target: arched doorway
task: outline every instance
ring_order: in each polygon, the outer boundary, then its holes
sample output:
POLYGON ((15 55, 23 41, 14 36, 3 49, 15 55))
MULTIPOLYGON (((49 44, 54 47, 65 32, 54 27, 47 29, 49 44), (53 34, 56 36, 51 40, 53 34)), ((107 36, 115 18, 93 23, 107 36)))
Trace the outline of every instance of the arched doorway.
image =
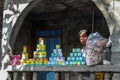
MULTIPOLYGON (((92 1, 77 1, 69 2, 69 1, 65 3, 63 2, 59 2, 61 3, 48 1, 46 2, 35 3, 32 5, 36 4, 36 6, 31 8, 29 8, 31 6, 28 6, 28 10, 29 9, 27 13, 23 13, 16 23, 17 24, 21 19, 24 20, 23 24, 20 24, 21 23, 20 21, 19 25, 15 25, 12 31, 12 33, 10 39, 10 45, 12 46, 13 52, 13 53, 18 54, 22 53, 22 46, 25 45, 29 46, 29 53, 32 54, 35 49, 36 43, 33 41, 36 36, 34 33, 35 31, 40 29, 40 30, 44 28, 48 30, 49 28, 54 29, 62 28, 62 33, 61 38, 62 36, 61 42, 64 54, 64 56, 69 56, 69 52, 70 52, 72 48, 77 47, 81 47, 78 40, 77 33, 82 29, 88 29, 94 32, 97 31, 101 33, 104 37, 108 38, 110 34, 109 35, 109 30, 105 19, 102 13, 101 12, 92 1), (32 44, 33 43, 35 44, 32 44)), ((74 75, 73 76, 74 78, 74 75)))
MULTIPOLYGON (((39 23, 38 21, 44 22, 42 21, 50 19, 55 21, 56 22, 58 21, 59 23, 61 22, 62 24, 62 21, 59 20, 56 21, 55 20, 56 19, 62 19, 69 18, 69 20, 71 19, 70 23, 71 22, 76 20, 77 21, 73 23, 75 24, 70 24, 74 26, 71 30, 76 28, 77 28, 77 30, 83 29, 81 28, 87 29, 100 32, 103 36, 108 37, 109 35, 109 30, 105 19, 102 13, 101 12, 94 3, 95 2, 89 1, 78 1, 68 2, 70 1, 63 2, 65 1, 57 2, 47 1, 45 2, 33 1, 21 14, 12 30, 12 35, 11 33, 9 41, 11 46, 14 52, 15 49, 14 48, 16 43, 16 39, 18 34, 19 31, 20 33, 20 29, 24 21, 25 22, 27 20, 31 23, 31 22, 35 22, 35 21, 39 23), (77 18, 81 18, 81 20, 80 20, 77 18), (75 26, 80 26, 79 28, 75 26), (32 6, 32 5, 36 5, 37 6, 32 6), (102 30, 106 30, 105 32, 102 30), (48 6, 48 7, 46 6, 47 4, 48 6), (25 11, 27 12, 24 12, 25 11), (82 27, 81 26, 82 24, 82 27)), ((71 36, 75 36, 77 33, 79 31, 74 32, 73 30, 71 34, 71 36), (72 35, 72 33, 76 33, 75 35, 72 35)), ((49 22, 50 23, 54 25, 57 23, 52 23, 51 21, 45 21, 47 22, 43 24, 48 24, 49 26, 49 22)), ((64 26, 64 22, 63 25, 61 26, 64 26)), ((29 25, 31 26, 33 25, 29 25)))

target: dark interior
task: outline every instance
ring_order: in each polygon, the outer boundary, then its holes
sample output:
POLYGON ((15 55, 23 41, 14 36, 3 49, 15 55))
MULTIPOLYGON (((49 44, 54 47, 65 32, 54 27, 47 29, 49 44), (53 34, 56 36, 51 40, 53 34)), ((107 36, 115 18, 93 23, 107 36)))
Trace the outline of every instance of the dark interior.
MULTIPOLYGON (((109 30, 104 17, 103 15, 93 2, 89 0, 73 0, 64 2, 60 1, 48 0, 49 1, 45 1, 35 6, 27 16, 21 28, 17 37, 16 44, 14 51, 15 54, 19 54, 22 53, 22 47, 23 45, 27 45, 28 47, 28 51, 31 55, 29 56, 32 57, 32 54, 36 47, 36 40, 39 39, 35 36, 35 32, 37 31, 48 30, 60 30, 61 32, 62 33, 58 36, 55 37, 59 37, 61 42, 61 47, 63 50, 64 56, 68 56, 72 48, 82 48, 81 44, 79 42, 78 35, 77 35, 80 30, 83 29, 87 29, 91 31, 92 32, 98 32, 103 36, 107 38, 109 37, 109 30)), ((51 36, 46 36, 49 37, 51 36)))

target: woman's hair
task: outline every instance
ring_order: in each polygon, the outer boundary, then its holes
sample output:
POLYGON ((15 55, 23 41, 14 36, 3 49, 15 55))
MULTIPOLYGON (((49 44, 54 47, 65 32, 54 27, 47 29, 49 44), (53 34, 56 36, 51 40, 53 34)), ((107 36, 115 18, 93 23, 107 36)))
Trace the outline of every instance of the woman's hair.
POLYGON ((85 29, 81 30, 80 30, 78 34, 79 37, 80 35, 80 34, 84 32, 87 36, 89 36, 91 32, 88 30, 83 30, 85 29))

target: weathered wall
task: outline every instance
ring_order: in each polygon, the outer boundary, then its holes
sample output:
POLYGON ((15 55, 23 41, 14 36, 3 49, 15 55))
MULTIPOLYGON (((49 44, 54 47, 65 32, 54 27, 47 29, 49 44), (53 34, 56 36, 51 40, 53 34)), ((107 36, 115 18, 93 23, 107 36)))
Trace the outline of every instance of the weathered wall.
POLYGON ((120 36, 118 36, 120 32, 119 29, 120 31, 120 25, 119 20, 120 22, 120 15, 119 17, 120 13, 119 14, 120 10, 120 8, 119 4, 120 6, 120 1, 116 0, 103 0, 105 1, 101 0, 92 0, 103 14, 109 27, 110 32, 112 41, 113 41, 112 52, 120 52, 120 48, 119 50, 120 44, 119 46, 120 43, 119 42, 120 36))
MULTIPOLYGON (((24 21, 19 21, 16 23, 17 20, 20 15, 21 13, 22 15, 22 12, 28 4, 30 1, 31 3, 31 0, 27 1, 26 0, 18 1, 17 0, 15 1, 11 0, 13 1, 5 0, 4 1, 4 8, 3 17, 3 21, 2 36, 3 36, 2 39, 2 44, 1 42, 2 46, 2 56, 4 56, 4 55, 9 53, 9 51, 13 51, 9 48, 9 44, 13 44, 9 42, 11 41, 10 38, 14 36, 11 34, 12 32, 16 34, 16 36, 19 31, 17 30, 21 28, 17 27, 16 29, 13 29, 15 25, 20 25, 18 26, 23 25, 20 23, 24 21)), ((17 40, 15 39, 17 38, 13 39, 13 40, 17 40)), ((25 12, 24 13, 25 15, 25 12)))
MULTIPOLYGON (((2 34, 2 22, 3 12, 2 14, 3 10, 3 0, 0 0, 0 46, 1 44, 2 34)), ((1 46, 0 47, 0 62, 2 58, 1 54, 3 52, 1 50, 1 46)), ((1 61, 0 63, 0 69, 1 67, 1 61)))
POLYGON ((15 48, 13 49, 16 50, 12 52, 15 52, 12 54, 21 54, 23 50, 23 46, 27 46, 28 53, 30 53, 30 48, 31 44, 30 46, 31 42, 31 29, 32 25, 31 22, 25 21, 24 21, 23 25, 21 27, 16 40, 15 48))

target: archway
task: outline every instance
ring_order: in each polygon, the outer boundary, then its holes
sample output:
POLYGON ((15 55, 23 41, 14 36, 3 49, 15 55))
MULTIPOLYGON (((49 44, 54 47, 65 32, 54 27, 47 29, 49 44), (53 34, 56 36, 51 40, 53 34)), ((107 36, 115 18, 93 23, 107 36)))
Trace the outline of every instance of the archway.
MULTIPOLYGON (((41 22, 45 23, 43 24, 49 24, 50 22, 50 25, 55 26, 56 24, 61 26, 61 24, 58 23, 63 23, 63 29, 64 27, 63 34, 64 34, 63 39, 64 41, 63 46, 64 44, 63 49, 65 49, 67 46, 68 50, 64 50, 64 52, 67 53, 65 56, 69 56, 69 54, 68 54, 72 47, 79 47, 79 43, 76 42, 78 42, 77 37, 77 31, 78 33, 80 29, 85 29, 83 28, 87 29, 92 30, 92 27, 94 27, 93 31, 100 31, 100 33, 104 33, 105 32, 101 30, 103 29, 103 30, 105 29, 107 33, 108 34, 109 34, 108 25, 107 27, 106 22, 103 16, 99 10, 98 9, 93 2, 90 2, 88 5, 88 2, 86 2, 81 5, 80 4, 79 2, 74 2, 67 4, 63 4, 65 5, 69 7, 69 8, 65 9, 67 8, 60 10, 62 9, 55 11, 47 11, 46 9, 44 13, 44 10, 39 12, 34 11, 38 9, 36 9, 32 7, 29 11, 29 15, 27 12, 27 14, 20 15, 22 16, 24 15, 24 19, 23 17, 19 17, 26 22, 28 18, 32 23, 33 21, 33 25, 32 27, 36 26, 41 27, 37 25, 41 22), (52 16, 52 20, 51 18, 50 16, 52 16), (93 22, 93 18, 95 19, 93 22), (28 17, 25 18, 25 16, 26 16, 28 17), (77 5, 77 6, 74 5, 78 4, 77 5), (66 37, 67 39, 67 40, 65 39, 66 37), (48 18, 47 20, 45 19, 48 18), (56 16, 58 17, 55 17, 56 16), (44 18, 41 18, 42 17, 44 18), (99 19, 101 20, 98 20, 99 19)), ((17 47, 19 48, 23 48, 18 44, 21 44, 19 40, 20 40, 21 35, 19 38, 18 34, 19 35, 21 34, 20 29, 22 31, 23 31, 25 26, 21 24, 20 23, 19 27, 15 26, 13 29, 13 35, 11 37, 11 41, 13 52, 14 50, 17 51, 13 53, 19 53, 17 48, 17 47), (20 32, 20 33, 15 33, 14 31, 20 32)), ((37 3, 36 4, 37 8, 39 9, 42 7, 38 8, 37 3)), ((25 38, 21 38, 23 39, 27 38, 29 37, 23 37, 25 38)), ((107 38, 110 35, 106 35, 107 38)), ((20 22, 19 20, 18 18, 18 22, 20 22)), ((16 23, 18 26, 17 22, 16 23)))
MULTIPOLYGON (((12 32, 10 36, 9 42, 11 47, 12 47, 13 50, 16 42, 16 40, 17 36, 19 31, 22 24, 25 19, 25 18, 29 13, 33 8, 34 10, 35 5, 37 5, 43 2, 40 1, 40 2, 36 0, 36 1, 31 2, 24 10, 21 14, 16 22, 15 26, 13 27, 12 32), (34 6, 33 7, 33 5, 34 5, 34 6)), ((68 6, 66 7, 71 7, 72 3, 71 5, 71 2, 68 1, 69 4, 64 3, 64 1, 60 3, 62 3, 63 4, 68 6)), ((82 1, 80 2, 83 2, 83 4, 86 4, 90 6, 91 4, 88 4, 87 0, 86 2, 82 1)), ((94 1, 89 1, 93 3, 92 4, 93 6, 94 1)), ((97 10, 99 7, 97 8, 96 6, 97 10)), ((74 4, 74 1, 73 2, 74 4)), ((78 4, 79 4, 79 3, 78 2, 78 4)), ((95 4, 96 4, 96 3, 95 2, 95 4)), ((78 9, 79 9, 79 8, 78 7, 78 9)), ((76 10, 77 10, 77 9, 76 8, 76 10)), ((92 12, 93 14, 93 11, 92 12)), ((101 14, 101 11, 100 12, 101 14)), ((91 23, 92 23, 92 22, 91 21, 91 23)), ((105 23, 106 23, 106 22, 105 21, 105 23)), ((108 30, 108 32, 109 32, 109 31, 108 30)))

